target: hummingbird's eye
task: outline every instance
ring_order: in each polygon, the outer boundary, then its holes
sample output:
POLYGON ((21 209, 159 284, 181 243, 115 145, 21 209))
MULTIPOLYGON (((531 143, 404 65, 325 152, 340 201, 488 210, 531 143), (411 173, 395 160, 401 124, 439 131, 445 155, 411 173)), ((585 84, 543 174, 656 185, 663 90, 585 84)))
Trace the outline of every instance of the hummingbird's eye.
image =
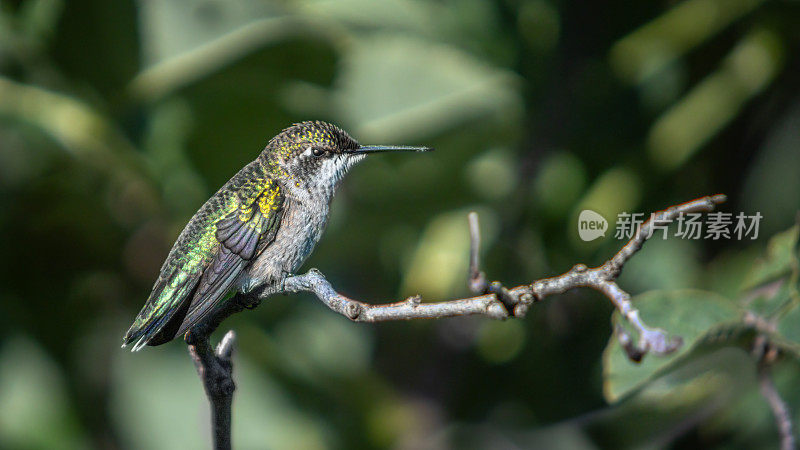
POLYGON ((323 156, 326 152, 322 149, 318 147, 314 147, 313 149, 312 147, 312 152, 313 156, 318 157, 323 156))

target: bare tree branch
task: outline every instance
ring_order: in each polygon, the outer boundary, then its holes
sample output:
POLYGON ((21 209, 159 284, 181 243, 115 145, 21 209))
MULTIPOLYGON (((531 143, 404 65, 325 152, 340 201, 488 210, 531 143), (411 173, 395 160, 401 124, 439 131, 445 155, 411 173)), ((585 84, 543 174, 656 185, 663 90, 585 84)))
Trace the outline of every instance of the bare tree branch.
POLYGON ((195 335, 189 344, 189 351, 201 379, 211 407, 211 417, 213 430, 214 448, 218 450, 231 450, 231 411, 232 399, 235 386, 232 376, 232 364, 231 359, 235 342, 235 334, 232 330, 227 332, 214 351, 211 347, 208 335, 199 336, 195 335))
POLYGON ((647 327, 630 301, 630 295, 619 287, 615 281, 625 264, 652 235, 653 225, 667 225, 681 214, 711 211, 726 199, 723 194, 702 198, 666 209, 655 214, 639 228, 627 244, 616 254, 601 266, 590 268, 583 264, 577 264, 564 274, 508 289, 499 281, 489 282, 479 267, 480 232, 476 213, 469 213, 470 238, 469 287, 477 296, 438 302, 422 303, 420 296, 414 296, 400 302, 374 305, 354 300, 338 293, 319 270, 312 269, 305 274, 287 277, 281 286, 248 295, 236 295, 203 322, 192 329, 185 338, 206 391, 211 406, 215 449, 230 449, 231 400, 235 386, 232 379, 231 355, 235 338, 231 330, 227 333, 215 351, 210 348, 209 337, 225 318, 246 308, 250 309, 258 305, 262 299, 277 293, 311 292, 332 310, 356 322, 375 322, 418 319, 431 319, 471 315, 483 315, 497 319, 524 316, 531 304, 551 295, 561 294, 578 287, 587 287, 597 290, 609 298, 622 315, 638 332, 638 343, 621 326, 616 329, 621 344, 630 358, 638 362, 648 351, 661 355, 675 351, 683 343, 679 337, 670 338, 665 331, 647 327))
POLYGON ((442 318, 447 317, 481 314, 500 319, 508 317, 508 313, 494 295, 490 294, 464 299, 433 303, 421 303, 421 297, 414 296, 400 302, 376 305, 369 304, 351 299, 336 292, 320 271, 312 269, 305 274, 287 278, 284 283, 284 292, 290 293, 303 292, 309 292, 313 293, 332 310, 347 317, 356 322, 376 322, 400 320, 442 318))
POLYGON ((358 322, 373 322, 427 318, 439 318, 479 314, 498 319, 524 316, 531 304, 547 296, 560 294, 577 287, 588 287, 599 291, 609 298, 622 315, 636 330, 639 336, 637 343, 620 326, 616 331, 629 357, 638 362, 648 351, 661 355, 671 353, 681 346, 682 340, 678 337, 670 338, 665 331, 646 326, 630 301, 630 295, 619 287, 615 281, 625 264, 643 245, 652 235, 653 225, 667 225, 681 214, 712 211, 716 205, 725 201, 726 197, 722 194, 705 197, 657 212, 639 228, 627 244, 616 254, 601 266, 592 269, 578 263, 570 271, 558 276, 534 281, 530 284, 507 289, 499 282, 487 283, 485 275, 478 268, 480 238, 477 216, 474 212, 469 215, 471 242, 469 284, 471 290, 480 295, 468 298, 437 302, 423 303, 418 295, 397 303, 372 305, 349 298, 337 292, 318 270, 314 269, 305 274, 289 277, 284 282, 282 291, 287 293, 310 292, 314 294, 332 310, 358 322))

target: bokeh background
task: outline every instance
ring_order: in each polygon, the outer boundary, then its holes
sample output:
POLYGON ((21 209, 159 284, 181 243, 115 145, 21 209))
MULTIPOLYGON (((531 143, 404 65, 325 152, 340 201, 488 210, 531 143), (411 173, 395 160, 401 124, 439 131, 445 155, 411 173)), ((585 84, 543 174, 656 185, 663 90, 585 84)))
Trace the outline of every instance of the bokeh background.
MULTIPOLYGON (((758 241, 653 240, 626 268, 620 284, 634 294, 657 289, 702 288, 731 294, 770 236, 793 225, 800 201, 800 4, 795 1, 721 0, 568 2, 557 0, 269 0, 2 0, 0 14, 0 447, 9 449, 208 448, 207 402, 184 345, 178 342, 132 354, 120 349, 121 337, 143 303, 172 242, 191 215, 220 185, 259 153, 270 137, 296 120, 321 119, 337 123, 362 142, 436 146, 436 153, 372 157, 349 175, 335 201, 328 230, 306 268, 319 267, 342 293, 374 303, 421 293, 428 301, 467 295, 467 211, 479 210, 484 240, 484 270, 511 286, 568 270, 575 262, 600 263, 621 245, 612 235, 587 244, 577 237, 576 214, 589 206, 613 221, 619 211, 648 212, 703 195, 724 192, 730 197, 724 211, 763 214, 758 241)), ((576 291, 536 305, 524 320, 498 322, 477 318, 368 325, 350 323, 308 295, 278 296, 223 323, 240 337, 235 361, 234 445, 242 449, 447 448, 747 447, 777 445, 776 427, 754 381, 755 366, 745 346, 728 346, 681 370, 689 385, 655 379, 649 388, 614 399, 604 378, 604 350, 611 334, 611 304, 594 292, 576 291)), ((789 359, 777 367, 778 386, 795 412, 800 411, 799 365, 789 359)))

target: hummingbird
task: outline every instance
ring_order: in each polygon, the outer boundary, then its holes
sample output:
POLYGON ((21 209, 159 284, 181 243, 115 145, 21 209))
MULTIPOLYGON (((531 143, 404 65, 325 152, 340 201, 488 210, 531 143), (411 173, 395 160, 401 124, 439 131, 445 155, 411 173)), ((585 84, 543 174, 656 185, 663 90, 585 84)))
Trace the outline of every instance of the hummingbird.
POLYGON ((343 177, 354 165, 373 153, 405 151, 420 152, 433 150, 427 147, 362 145, 337 126, 321 121, 307 121, 290 126, 271 139, 256 159, 245 166, 214 194, 193 216, 178 237, 161 268, 159 275, 146 302, 123 339, 123 347, 133 344, 132 351, 138 351, 146 345, 160 345, 184 334, 231 298, 231 293, 275 292, 285 278, 296 272, 308 257, 319 240, 327 223, 330 204, 343 177))

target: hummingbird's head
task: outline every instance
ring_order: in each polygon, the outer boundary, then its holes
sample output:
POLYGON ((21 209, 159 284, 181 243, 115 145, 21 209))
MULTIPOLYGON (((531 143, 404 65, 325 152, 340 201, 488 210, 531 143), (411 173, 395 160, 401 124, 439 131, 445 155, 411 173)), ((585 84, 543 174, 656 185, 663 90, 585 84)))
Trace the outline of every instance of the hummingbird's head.
POLYGON ((285 129, 271 140, 259 157, 265 165, 275 171, 277 175, 293 188, 298 188, 311 193, 322 193, 331 195, 342 178, 352 166, 365 158, 368 154, 393 151, 427 151, 432 149, 424 147, 390 146, 363 146, 337 126, 322 121, 309 121, 295 124, 285 129))

